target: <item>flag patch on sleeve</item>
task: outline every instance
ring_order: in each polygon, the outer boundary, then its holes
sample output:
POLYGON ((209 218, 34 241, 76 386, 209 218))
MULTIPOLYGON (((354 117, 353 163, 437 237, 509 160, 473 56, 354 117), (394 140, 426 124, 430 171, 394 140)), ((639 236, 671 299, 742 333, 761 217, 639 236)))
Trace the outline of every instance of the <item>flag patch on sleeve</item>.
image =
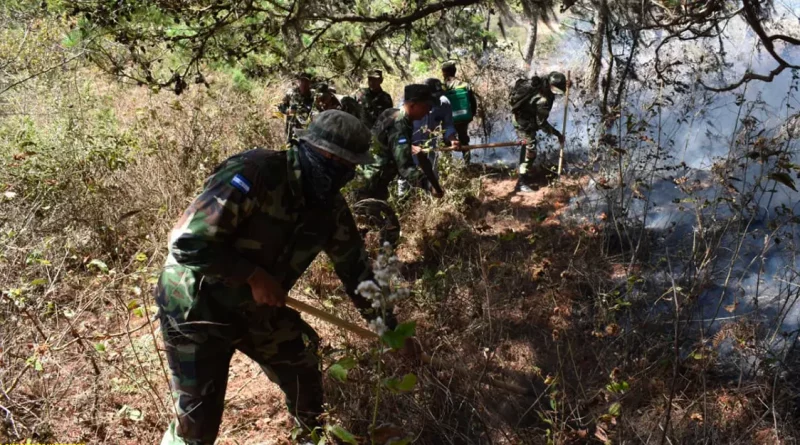
POLYGON ((249 181, 240 174, 236 174, 231 181, 231 185, 246 194, 250 191, 251 185, 249 181))
POLYGON ((407 143, 407 139, 406 138, 402 138, 398 140, 398 144, 402 144, 407 143))

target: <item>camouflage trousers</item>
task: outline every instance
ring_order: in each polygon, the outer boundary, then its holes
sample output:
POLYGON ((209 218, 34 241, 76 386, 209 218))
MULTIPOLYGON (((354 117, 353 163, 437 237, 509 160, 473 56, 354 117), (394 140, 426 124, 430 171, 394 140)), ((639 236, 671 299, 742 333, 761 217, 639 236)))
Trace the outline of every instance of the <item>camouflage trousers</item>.
POLYGON ((322 379, 317 352, 319 337, 313 329, 301 319, 299 313, 289 308, 261 307, 251 306, 247 311, 228 307, 221 303, 224 293, 214 285, 207 285, 197 291, 197 295, 179 295, 187 288, 163 276, 155 292, 160 311, 161 327, 171 375, 171 389, 178 416, 164 436, 161 445, 184 444, 213 444, 217 436, 223 413, 230 361, 236 349, 257 362, 270 380, 279 385, 286 397, 286 405, 299 424, 312 428, 317 425, 317 416, 322 413, 323 395, 322 379), (176 304, 183 296, 194 302, 188 311, 184 302, 176 304))
POLYGON ((518 133, 522 133, 524 137, 527 141, 526 145, 521 146, 518 166, 519 175, 521 178, 529 175, 533 170, 533 165, 537 155, 537 145, 536 136, 538 129, 535 120, 515 115, 514 122, 514 126, 518 133))

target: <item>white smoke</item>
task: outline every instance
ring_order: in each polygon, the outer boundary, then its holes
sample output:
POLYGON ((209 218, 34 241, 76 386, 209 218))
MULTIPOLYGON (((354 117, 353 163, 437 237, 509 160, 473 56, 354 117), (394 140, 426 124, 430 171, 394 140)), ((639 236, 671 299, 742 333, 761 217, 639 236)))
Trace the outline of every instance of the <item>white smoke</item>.
MULTIPOLYGON (((752 148, 753 141, 760 136, 793 155, 793 162, 799 164, 800 143, 796 140, 800 106, 797 74, 787 69, 770 82, 753 81, 733 91, 718 93, 707 91, 696 79, 699 63, 719 57, 721 51, 715 40, 674 41, 661 48, 662 64, 682 61, 669 75, 684 85, 660 87, 656 76, 654 44, 639 50, 636 59, 636 78, 630 80, 623 104, 623 117, 607 132, 621 137, 625 144, 626 219, 640 223, 653 238, 655 257, 676 252, 715 230, 728 230, 714 253, 716 260, 709 272, 712 282, 698 297, 696 320, 718 329, 721 320, 755 317, 775 333, 793 331, 800 327, 800 305, 794 303, 800 290, 797 278, 800 232, 791 217, 799 213, 800 194, 779 181, 765 179, 774 166, 774 160, 733 164, 752 148), (630 122, 648 121, 647 142, 629 137, 630 122), (721 165, 729 166, 730 184, 738 193, 723 189, 713 170, 721 165), (637 199, 630 196, 636 179, 644 181, 637 199), (739 207, 743 195, 751 196, 750 206, 739 207), (688 195, 678 183, 691 184, 694 191, 688 195), (751 137, 743 147, 742 138, 746 133, 751 137)), ((728 23, 721 40, 727 67, 703 74, 703 81, 712 86, 722 86, 736 82, 747 72, 769 73, 778 63, 757 44, 757 39, 745 22, 737 18, 728 23)), ((541 74, 554 70, 580 75, 585 65, 587 41, 565 27, 557 49, 552 56, 535 62, 531 71, 541 74)), ((571 100, 567 125, 568 155, 584 156, 597 137, 598 115, 596 103, 581 108, 577 99, 571 100)), ((572 203, 570 217, 600 221, 599 215, 615 211, 608 202, 618 200, 619 189, 605 191, 592 184, 572 203)), ((777 2, 772 22, 784 26, 781 32, 793 35, 800 27, 800 0, 777 2)), ((517 165, 518 150, 498 149, 474 153, 473 158, 483 163, 517 165)), ((518 139, 509 118, 498 123, 488 142, 518 139)), ((791 63, 800 64, 800 48, 780 44, 778 53, 791 63)), ((557 100, 550 116, 550 124, 561 129, 564 100, 557 100)), ((615 54, 626 56, 628 48, 615 48, 615 54)), ((672 278, 662 274, 661 280, 668 283, 672 278)), ((647 35, 657 44, 658 35, 647 35)), ((675 265, 676 274, 682 271, 681 265, 675 265)), ((589 170, 577 174, 598 174, 589 170)))

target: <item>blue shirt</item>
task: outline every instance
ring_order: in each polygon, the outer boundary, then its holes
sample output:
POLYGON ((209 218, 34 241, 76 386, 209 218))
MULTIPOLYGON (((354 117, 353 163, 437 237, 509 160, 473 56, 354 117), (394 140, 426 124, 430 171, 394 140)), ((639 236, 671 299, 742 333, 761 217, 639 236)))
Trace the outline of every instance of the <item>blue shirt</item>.
POLYGON ((413 123, 413 134, 412 138, 413 144, 425 147, 436 147, 442 143, 435 132, 441 127, 444 131, 444 140, 448 140, 452 137, 457 134, 453 123, 452 108, 448 99, 442 95, 439 104, 434 106, 429 113, 424 118, 413 123))

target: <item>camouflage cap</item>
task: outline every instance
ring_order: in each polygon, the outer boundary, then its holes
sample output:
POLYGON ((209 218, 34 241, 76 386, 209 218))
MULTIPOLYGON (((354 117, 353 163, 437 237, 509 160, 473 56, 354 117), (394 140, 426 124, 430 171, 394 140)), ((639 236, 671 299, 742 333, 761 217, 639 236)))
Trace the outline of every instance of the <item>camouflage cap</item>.
POLYGON ((382 70, 378 69, 373 69, 369 71, 367 76, 368 78, 372 78, 383 79, 383 77, 382 70))
POLYGON ((296 130, 297 138, 319 149, 330 153, 355 164, 368 164, 375 161, 369 153, 371 142, 371 135, 369 130, 361 123, 359 119, 346 112, 338 110, 327 110, 317 115, 306 130, 296 130))
POLYGON ((296 79, 301 80, 311 80, 313 76, 310 73, 306 72, 298 72, 295 77, 296 79))
POLYGON ((427 102, 432 103, 433 101, 432 93, 431 89, 428 85, 424 84, 411 84, 405 86, 404 91, 404 102, 427 102))
POLYGON ((455 69, 456 67, 456 62, 452 60, 450 60, 445 62, 444 62, 441 67, 442 70, 446 70, 455 69))

